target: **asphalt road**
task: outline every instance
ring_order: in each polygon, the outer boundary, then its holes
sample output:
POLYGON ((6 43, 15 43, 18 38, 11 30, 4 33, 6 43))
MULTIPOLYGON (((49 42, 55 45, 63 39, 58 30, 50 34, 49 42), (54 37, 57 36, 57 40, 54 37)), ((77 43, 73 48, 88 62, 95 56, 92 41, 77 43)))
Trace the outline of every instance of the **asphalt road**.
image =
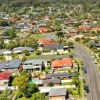
POLYGON ((76 51, 74 55, 75 56, 76 56, 82 59, 84 64, 84 66, 86 66, 88 72, 86 76, 85 74, 86 81, 89 86, 89 88, 90 92, 88 93, 87 94, 87 99, 90 100, 100 100, 100 72, 99 72, 96 64, 94 64, 93 59, 90 53, 84 49, 84 48, 77 44, 75 44, 75 51, 76 51))

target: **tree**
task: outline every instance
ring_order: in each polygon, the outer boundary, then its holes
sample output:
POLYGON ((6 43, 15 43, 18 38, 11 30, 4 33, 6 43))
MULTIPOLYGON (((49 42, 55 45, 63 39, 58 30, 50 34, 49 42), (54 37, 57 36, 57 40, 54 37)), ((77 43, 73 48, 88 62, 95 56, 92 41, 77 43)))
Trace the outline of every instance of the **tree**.
POLYGON ((32 95, 33 94, 37 92, 39 92, 38 86, 36 84, 32 83, 28 84, 25 94, 26 97, 31 97, 32 95))
POLYGON ((21 75, 17 77, 13 80, 12 84, 15 86, 18 86, 18 90, 24 95, 25 95, 25 91, 26 91, 29 80, 29 78, 25 75, 21 75))
POLYGON ((44 94, 38 92, 34 94, 33 93, 32 100, 47 100, 47 99, 44 94))
POLYGON ((2 38, 0 38, 0 49, 4 48, 3 47, 4 42, 2 38))
POLYGON ((75 41, 79 41, 80 39, 81 38, 77 37, 76 36, 75 41))
POLYGON ((28 50, 24 50, 23 52, 27 57, 29 55, 29 51, 28 50))
POLYGON ((36 55, 41 55, 41 51, 40 50, 36 50, 36 55))
POLYGON ((0 94, 0 100, 9 100, 8 97, 8 90, 5 91, 0 94))
POLYGON ((9 35, 11 39, 15 38, 16 37, 16 33, 14 28, 13 28, 9 30, 9 35))
POLYGON ((73 58, 73 55, 69 55, 69 58, 73 58))
POLYGON ((50 87, 54 86, 54 83, 53 82, 49 82, 48 85, 50 87))
POLYGON ((14 28, 10 29, 6 31, 5 30, 5 35, 8 36, 10 36, 11 40, 12 39, 16 37, 16 33, 14 28))
POLYGON ((9 26, 8 22, 5 20, 0 20, 0 26, 9 26))
POLYGON ((21 77, 22 75, 28 77, 30 80, 31 78, 31 72, 26 70, 22 70, 24 71, 20 72, 21 77))
POLYGON ((26 57, 23 57, 22 60, 22 62, 25 62, 26 61, 26 57))
POLYGON ((63 37, 63 34, 65 33, 61 32, 56 32, 56 35, 59 37, 63 37))
POLYGON ((73 83, 77 86, 79 86, 80 82, 78 77, 77 76, 73 76, 72 80, 72 84, 73 83))

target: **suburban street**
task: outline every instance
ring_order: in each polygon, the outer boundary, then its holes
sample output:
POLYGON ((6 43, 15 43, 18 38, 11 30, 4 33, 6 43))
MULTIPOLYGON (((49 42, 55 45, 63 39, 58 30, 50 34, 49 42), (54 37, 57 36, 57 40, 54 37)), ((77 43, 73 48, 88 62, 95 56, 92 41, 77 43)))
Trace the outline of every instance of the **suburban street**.
POLYGON ((77 57, 81 58, 83 61, 84 65, 87 69, 88 72, 85 76, 86 81, 89 86, 89 88, 90 92, 88 93, 87 94, 87 99, 90 100, 100 100, 100 72, 99 72, 96 64, 94 64, 93 59, 90 53, 84 49, 84 48, 77 44, 75 44, 75 51, 74 56, 77 57))

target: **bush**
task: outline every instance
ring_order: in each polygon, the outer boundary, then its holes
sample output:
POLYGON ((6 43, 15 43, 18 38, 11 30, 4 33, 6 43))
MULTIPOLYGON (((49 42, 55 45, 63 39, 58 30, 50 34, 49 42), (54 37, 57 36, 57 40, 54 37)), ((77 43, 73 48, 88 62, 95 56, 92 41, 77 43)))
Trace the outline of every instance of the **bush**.
POLYGON ((43 49, 43 52, 51 52, 51 50, 49 49, 43 49))
POLYGON ((18 92, 16 98, 17 99, 22 97, 22 93, 20 92, 18 92))
POLYGON ((36 55, 41 55, 41 51, 39 50, 37 50, 36 53, 36 55))
POLYGON ((49 82, 48 85, 50 87, 54 86, 54 83, 53 82, 49 82))
POLYGON ((22 60, 22 62, 26 61, 26 57, 23 57, 22 60))
POLYGON ((29 56, 30 55, 28 50, 25 50, 22 52, 26 55, 24 56, 29 56))
POLYGON ((57 55, 60 55, 59 51, 58 53, 57 51, 57 55))

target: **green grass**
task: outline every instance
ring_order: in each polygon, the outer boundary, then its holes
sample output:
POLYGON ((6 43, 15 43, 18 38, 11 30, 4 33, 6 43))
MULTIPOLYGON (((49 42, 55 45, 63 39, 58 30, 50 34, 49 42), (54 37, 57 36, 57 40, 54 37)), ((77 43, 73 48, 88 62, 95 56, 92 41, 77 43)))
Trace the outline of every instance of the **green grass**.
POLYGON ((78 89, 73 89, 72 92, 73 95, 78 95, 78 89))
POLYGON ((61 84, 63 85, 72 85, 72 82, 65 82, 63 83, 61 84))
POLYGON ((32 38, 36 40, 40 39, 41 38, 46 38, 46 35, 44 34, 35 34, 30 36, 32 37, 32 38))

